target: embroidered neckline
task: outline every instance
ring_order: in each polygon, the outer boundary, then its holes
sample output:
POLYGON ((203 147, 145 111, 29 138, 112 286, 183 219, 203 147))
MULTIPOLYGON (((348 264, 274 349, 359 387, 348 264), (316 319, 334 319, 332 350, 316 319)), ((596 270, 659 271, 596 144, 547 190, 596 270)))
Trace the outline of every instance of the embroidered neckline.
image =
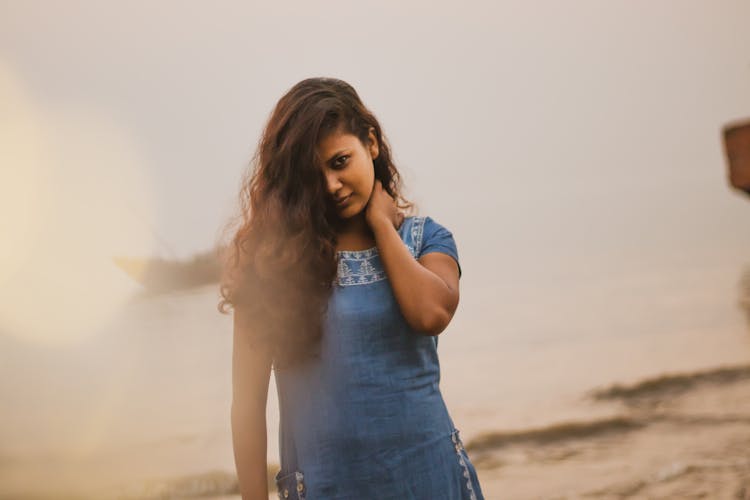
POLYGON ((337 251, 336 253, 344 258, 365 258, 373 256, 377 253, 377 246, 375 246, 370 248, 361 250, 347 250, 337 251))
MULTIPOLYGON (((381 261, 377 246, 361 250, 342 250, 336 252, 338 258, 337 281, 339 286, 361 285, 383 280, 387 278, 384 268, 381 261)), ((416 260, 421 245, 424 217, 416 217, 404 219, 404 224, 409 223, 410 227, 399 228, 399 233, 402 234, 402 241, 416 260)))

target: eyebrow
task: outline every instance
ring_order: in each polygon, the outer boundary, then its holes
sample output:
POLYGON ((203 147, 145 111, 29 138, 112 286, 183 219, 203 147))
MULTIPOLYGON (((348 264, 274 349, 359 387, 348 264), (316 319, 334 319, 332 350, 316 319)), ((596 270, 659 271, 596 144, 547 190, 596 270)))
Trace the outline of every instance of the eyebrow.
POLYGON ((344 153, 348 150, 346 149, 342 149, 333 154, 333 155, 324 163, 329 164, 337 157, 343 153, 344 153))

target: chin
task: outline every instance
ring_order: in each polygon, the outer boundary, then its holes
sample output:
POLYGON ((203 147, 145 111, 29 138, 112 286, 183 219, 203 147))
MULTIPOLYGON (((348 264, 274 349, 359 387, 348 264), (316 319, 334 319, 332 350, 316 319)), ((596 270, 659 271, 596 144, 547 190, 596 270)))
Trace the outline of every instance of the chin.
POLYGON ((362 208, 353 207, 350 205, 345 208, 339 212, 339 217, 343 219, 350 219, 358 215, 362 212, 362 208))

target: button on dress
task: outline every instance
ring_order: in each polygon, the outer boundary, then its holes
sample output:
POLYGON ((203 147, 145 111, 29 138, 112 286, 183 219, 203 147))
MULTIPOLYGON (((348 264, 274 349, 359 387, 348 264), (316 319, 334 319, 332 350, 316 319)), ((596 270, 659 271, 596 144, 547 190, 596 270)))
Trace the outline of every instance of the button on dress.
MULTIPOLYGON (((273 369, 278 391, 280 418, 279 444, 281 467, 276 479, 279 498, 307 500, 349 499, 438 500, 484 500, 477 476, 447 409, 439 388, 440 372, 437 351, 438 337, 416 333, 406 322, 397 303, 376 247, 367 250, 338 252, 338 273, 325 317, 320 350, 304 362, 273 369)), ((429 217, 414 216, 405 218, 397 232, 414 258, 433 252, 442 252, 459 261, 456 246, 451 232, 429 217)))

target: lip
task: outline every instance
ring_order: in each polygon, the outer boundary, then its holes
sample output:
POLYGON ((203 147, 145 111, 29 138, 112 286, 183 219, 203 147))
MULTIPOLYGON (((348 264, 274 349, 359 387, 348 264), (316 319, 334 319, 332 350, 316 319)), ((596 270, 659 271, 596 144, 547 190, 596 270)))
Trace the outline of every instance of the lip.
POLYGON ((350 194, 343 198, 335 202, 337 206, 342 206, 346 204, 351 197, 352 195, 352 193, 350 193, 350 194))

